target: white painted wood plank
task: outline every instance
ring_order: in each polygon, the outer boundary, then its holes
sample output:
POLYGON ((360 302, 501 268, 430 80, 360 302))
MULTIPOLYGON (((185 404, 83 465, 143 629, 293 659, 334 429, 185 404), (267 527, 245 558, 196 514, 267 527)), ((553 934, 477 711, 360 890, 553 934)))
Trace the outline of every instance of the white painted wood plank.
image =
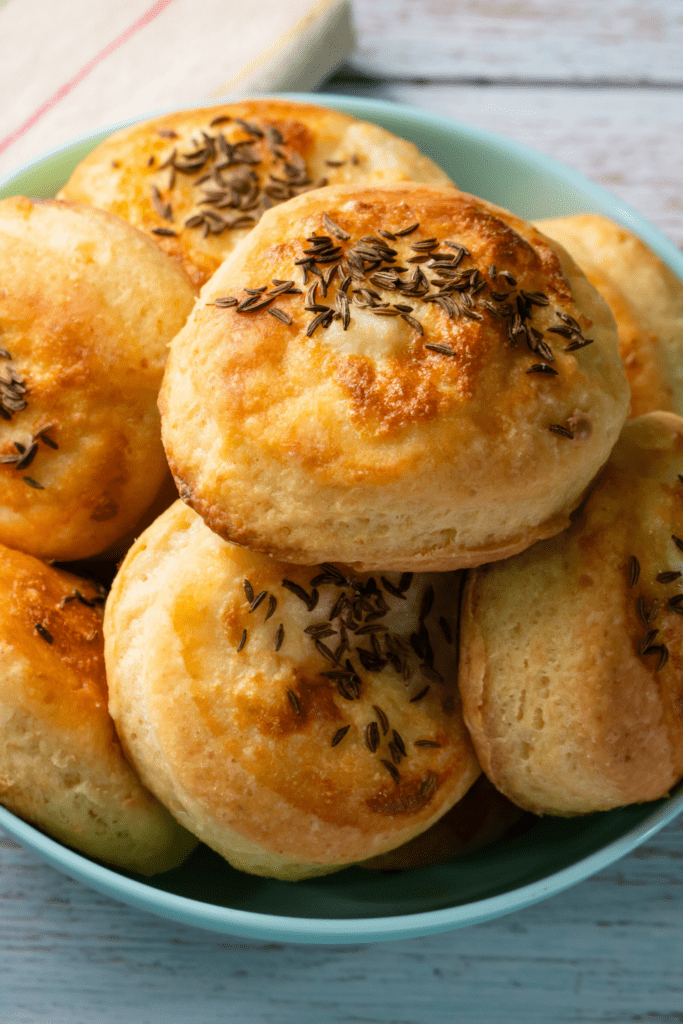
POLYGON ((352 59, 353 68, 373 77, 423 78, 563 80, 619 79, 625 81, 683 82, 683 5, 677 0, 567 0, 563 3, 550 0, 352 0, 360 41, 352 59))
POLYGON ((626 859, 571 890, 508 917, 449 934, 382 944, 322 947, 258 942, 213 934, 163 921, 101 897, 49 869, 8 839, 0 843, 0 1018, 4 1024, 167 1024, 419 1024, 453 1024, 457 1021, 515 1024, 596 1024, 608 1021, 680 1021, 683 1004, 683 964, 679 956, 683 887, 683 822, 678 821, 626 859))
POLYGON ((635 208, 678 245, 683 244, 683 93, 677 89, 597 88, 413 85, 397 83, 353 83, 337 78, 328 83, 326 91, 379 98, 412 105, 503 135, 550 155, 576 169, 635 208))

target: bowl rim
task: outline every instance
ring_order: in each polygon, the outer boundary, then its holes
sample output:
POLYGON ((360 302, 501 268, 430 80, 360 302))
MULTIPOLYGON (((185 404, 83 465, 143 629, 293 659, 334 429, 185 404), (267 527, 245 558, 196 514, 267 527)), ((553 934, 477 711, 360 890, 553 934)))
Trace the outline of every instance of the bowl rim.
POLYGON ((524 908, 565 890, 612 864, 650 838, 678 816, 683 808, 683 792, 679 792, 642 822, 617 839, 570 865, 543 878, 498 895, 438 910, 371 918, 304 918, 242 910, 205 902, 159 889, 91 860, 47 836, 0 805, 0 826, 54 868, 112 899, 119 899, 136 908, 188 925, 244 937, 313 944, 370 942, 411 938, 453 930, 487 921, 524 908))
MULTIPOLYGON (((409 938, 477 924, 520 909, 561 892, 615 862, 662 829, 683 811, 683 790, 653 810, 643 821, 596 851, 547 876, 494 896, 442 909, 390 916, 362 918, 299 918, 230 908, 167 892, 98 863, 51 838, 0 805, 0 826, 50 865, 113 899, 119 898, 133 907, 186 924, 226 934, 303 943, 352 943, 409 938)), ((683 282, 683 255, 666 236, 628 205, 557 159, 493 132, 415 107, 383 100, 334 94, 281 93, 223 97, 181 108, 176 106, 158 110, 73 138, 0 176, 0 193, 6 193, 16 179, 49 164, 68 151, 92 141, 94 145, 111 134, 136 123, 182 109, 196 109, 244 99, 277 98, 338 109, 368 121, 385 116, 431 128, 464 141, 469 139, 504 158, 512 157, 575 188, 648 244, 683 282)))

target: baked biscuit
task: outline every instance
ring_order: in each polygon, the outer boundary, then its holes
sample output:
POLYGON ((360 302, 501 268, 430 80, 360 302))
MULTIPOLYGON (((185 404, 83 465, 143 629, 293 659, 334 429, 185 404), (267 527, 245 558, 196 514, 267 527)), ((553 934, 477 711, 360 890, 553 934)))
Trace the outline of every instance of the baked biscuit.
POLYGON ((683 284, 655 254, 636 236, 620 225, 600 215, 585 214, 536 222, 540 230, 563 245, 606 300, 615 317, 619 331, 619 348, 631 389, 631 415, 636 416, 655 410, 673 411, 683 415, 683 284))
POLYGON ((0 546, 0 799, 2 805, 65 844, 106 863, 148 875, 167 870, 181 863, 197 843, 193 836, 186 832, 140 783, 123 754, 108 713, 102 632, 102 596, 90 582, 50 567, 28 555, 0 546))
POLYGON ((411 869, 444 863, 455 857, 473 853, 501 839, 513 829, 526 830, 521 819, 527 818, 530 826, 536 819, 528 815, 503 796, 483 773, 459 802, 427 830, 402 846, 363 862, 358 866, 374 870, 391 871, 411 869))
POLYGON ((142 234, 119 218, 90 207, 17 197, 0 203, 0 542, 46 559, 69 560, 99 553, 133 526, 153 500, 168 473, 161 441, 156 398, 164 367, 168 342, 183 324, 194 302, 193 290, 183 271, 142 234))
POLYGON ((197 286, 204 283, 268 208, 319 185, 360 182, 421 181, 444 185, 451 184, 447 175, 411 143, 379 127, 329 109, 280 99, 256 99, 176 112, 120 130, 97 147, 76 169, 58 197, 88 203, 114 212, 148 233, 184 267, 197 286))
POLYGON ((480 568, 469 577, 463 602, 460 682, 465 714, 482 767, 497 787, 518 805, 538 813, 573 815, 658 799, 683 776, 683 583, 683 419, 661 411, 628 422, 595 488, 567 534, 539 544, 507 562, 480 568))
POLYGON ((181 495, 225 539, 300 565, 337 560, 361 570, 441 571, 503 558, 567 527, 569 514, 610 452, 628 410, 628 388, 618 355, 615 323, 604 301, 563 251, 514 215, 454 189, 413 184, 367 188, 340 186, 317 190, 270 211, 205 287, 192 317, 172 343, 160 399, 164 446, 181 495))
POLYGON ((129 552, 113 585, 105 613, 105 647, 112 714, 127 753, 146 784, 184 825, 241 871, 291 880, 328 873, 399 845, 424 830, 459 800, 480 773, 461 715, 456 676, 458 575, 354 577, 338 565, 301 569, 223 542, 193 511, 178 501, 148 529, 129 552))

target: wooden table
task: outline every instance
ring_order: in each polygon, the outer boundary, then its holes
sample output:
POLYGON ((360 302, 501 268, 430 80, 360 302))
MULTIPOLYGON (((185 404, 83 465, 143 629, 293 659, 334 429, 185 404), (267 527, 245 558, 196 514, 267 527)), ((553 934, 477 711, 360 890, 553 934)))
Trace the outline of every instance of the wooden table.
MULTIPOLYGON (((105 899, 49 869, 7 837, 0 837, 0 1024, 210 1024, 450 1024, 473 1021, 536 1024, 683 1021, 683 964, 678 943, 683 932, 683 821, 677 821, 623 861, 561 895, 497 921, 444 935, 368 946, 321 947, 268 944, 223 937, 160 920, 105 899)), ((682 0, 572 0, 562 5, 546 0, 354 0, 359 42, 350 64, 326 87, 330 90, 408 103, 501 133, 557 157, 623 198, 680 245, 683 241, 683 8, 682 0)))

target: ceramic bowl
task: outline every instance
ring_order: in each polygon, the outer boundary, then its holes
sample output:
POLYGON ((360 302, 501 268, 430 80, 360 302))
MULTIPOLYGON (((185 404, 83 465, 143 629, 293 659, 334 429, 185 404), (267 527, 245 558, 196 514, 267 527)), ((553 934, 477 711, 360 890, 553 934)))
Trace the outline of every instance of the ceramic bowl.
MULTIPOLYGON (((683 807, 683 792, 678 791, 666 800, 573 819, 539 819, 528 831, 438 866, 384 874, 355 867, 323 878, 293 883, 279 882, 239 873, 202 845, 181 868, 148 880, 104 867, 54 841, 0 807, 0 826, 52 866, 106 895, 155 914, 222 933, 282 941, 325 943, 376 941, 434 933, 478 923, 521 908, 575 884, 627 854, 678 815, 683 807)), ((364 99, 335 96, 294 96, 290 98, 319 103, 376 123, 415 142, 421 150, 442 166, 462 188, 531 219, 585 212, 604 213, 639 235, 683 281, 683 255, 657 230, 627 206, 574 171, 513 141, 412 108, 364 99)), ((0 197, 22 194, 34 197, 53 197, 79 161, 109 132, 79 140, 0 180, 0 197)))

